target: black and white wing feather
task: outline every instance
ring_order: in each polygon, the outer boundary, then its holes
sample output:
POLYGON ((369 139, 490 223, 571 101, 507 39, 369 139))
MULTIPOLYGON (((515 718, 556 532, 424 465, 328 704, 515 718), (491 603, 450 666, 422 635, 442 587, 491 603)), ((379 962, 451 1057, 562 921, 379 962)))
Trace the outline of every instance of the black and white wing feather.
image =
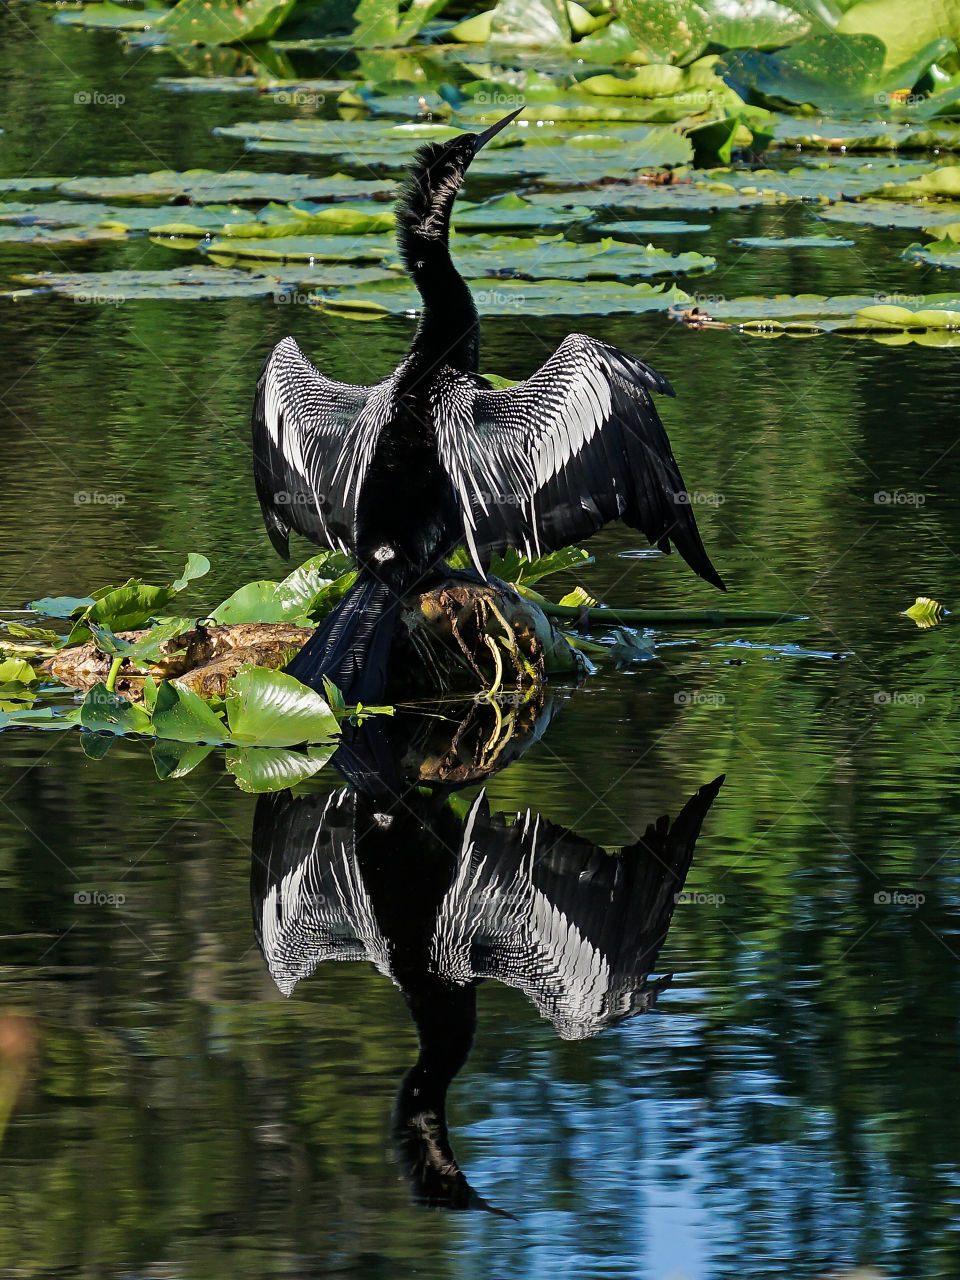
POLYGON ((293 338, 287 337, 275 347, 264 364, 257 385, 252 421, 255 483, 267 530, 273 545, 285 559, 289 554, 288 539, 291 528, 317 544, 349 553, 354 550, 356 501, 381 428, 389 414, 390 380, 368 387, 340 383, 324 377, 300 350, 293 338))
POLYGON ((521 990, 556 1027, 562 1038, 581 1039, 652 1007, 663 981, 650 981, 705 818, 724 780, 721 776, 695 793, 672 822, 666 815, 649 825, 640 840, 613 855, 570 831, 526 810, 512 824, 489 812, 482 792, 464 823, 459 859, 438 916, 433 945, 435 968, 449 983, 462 984, 489 976, 521 990))
POLYGON ((616 518, 640 530, 663 552, 673 544, 698 575, 724 590, 723 585, 702 544, 684 483, 652 398, 652 391, 673 395, 669 382, 647 365, 615 347, 580 334, 569 335, 539 370, 514 388, 483 391, 461 375, 448 373, 441 393, 446 406, 455 405, 455 412, 437 413, 440 454, 460 499, 466 543, 477 566, 484 569, 491 553, 517 546, 532 558, 588 536, 616 518))

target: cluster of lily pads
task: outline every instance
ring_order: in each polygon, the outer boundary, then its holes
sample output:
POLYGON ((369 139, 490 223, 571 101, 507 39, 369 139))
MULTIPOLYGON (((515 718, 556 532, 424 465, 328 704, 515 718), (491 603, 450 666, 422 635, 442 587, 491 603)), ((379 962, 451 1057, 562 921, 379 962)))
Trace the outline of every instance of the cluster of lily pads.
POLYGON ((761 332, 935 333, 946 343, 960 321, 950 292, 890 305, 884 297, 729 299, 705 320, 688 279, 716 269, 715 255, 677 247, 677 238, 706 231, 703 215, 716 211, 797 208, 810 224, 798 235, 734 237, 736 253, 774 250, 855 252, 858 227, 917 228, 929 238, 904 250, 906 262, 943 268, 960 265, 960 172, 952 153, 960 134, 960 6, 940 0, 759 0, 733 7, 722 0, 502 0, 478 12, 441 0, 364 0, 344 4, 301 0, 180 0, 171 7, 101 2, 56 11, 57 22, 116 30, 126 41, 166 45, 188 73, 162 81, 168 89, 262 94, 290 109, 289 118, 253 119, 214 130, 250 154, 301 157, 310 174, 202 170, 109 177, 0 179, 0 240, 21 250, 8 292, 20 298, 50 291, 81 299, 304 297, 330 313, 361 319, 414 313, 419 302, 396 259, 390 201, 400 171, 420 142, 483 126, 521 104, 522 116, 477 157, 456 215, 455 255, 484 315, 604 314, 658 310, 705 324, 749 324, 761 332), (144 241, 144 269, 64 270, 64 254, 137 239, 144 241), (330 49, 350 50, 349 73, 311 78, 296 71, 314 53, 328 69, 330 49), (22 254, 55 250, 58 271, 22 270, 22 254), (164 266, 155 246, 176 254, 176 265, 164 266))
MULTIPOLYGON (((326 699, 281 671, 251 666, 238 669, 221 697, 206 700, 181 681, 152 676, 170 641, 197 625, 197 619, 170 612, 183 588, 209 571, 209 560, 192 552, 179 578, 161 587, 133 579, 118 587, 104 588, 87 597, 42 598, 26 608, 40 618, 67 621, 69 628, 63 635, 49 625, 6 621, 0 641, 0 726, 64 729, 77 726, 86 731, 81 738, 88 755, 103 756, 114 736, 132 734, 153 738, 152 753, 160 777, 180 777, 198 765, 215 747, 226 747, 226 764, 244 790, 274 790, 316 773, 332 754, 345 708, 332 686, 326 699), (107 679, 94 683, 78 704, 75 694, 37 666, 38 660, 90 641, 111 662, 107 679), (115 692, 117 674, 123 662, 144 673, 141 702, 115 692), (118 633, 144 628, 142 636, 133 642, 118 633)), ((281 581, 248 583, 219 604, 205 620, 205 624, 281 621, 311 625, 347 589, 354 576, 344 558, 322 552, 281 581)))
MULTIPOLYGON (((325 697, 278 669, 354 582, 355 573, 346 555, 325 551, 310 558, 282 580, 245 583, 202 618, 174 611, 183 590, 210 570, 205 556, 191 552, 179 578, 159 587, 134 578, 120 586, 102 588, 85 597, 43 597, 27 604, 23 621, 6 620, 0 626, 0 730, 13 726, 60 730, 79 727, 85 753, 100 759, 117 736, 133 735, 151 740, 151 754, 160 778, 182 777, 218 748, 225 750, 225 765, 243 790, 260 791, 282 789, 317 773, 335 750, 342 720, 390 713, 390 707, 346 707, 338 690, 327 681, 325 697), (195 678, 203 668, 184 672, 173 665, 184 637, 245 630, 257 636, 266 631, 274 648, 273 667, 241 661, 244 653, 263 657, 243 634, 227 680, 211 688, 195 678), (106 668, 103 678, 81 679, 91 658, 106 668)), ((544 577, 590 560, 587 552, 572 548, 531 562, 513 551, 492 566, 519 589, 540 600, 532 585, 544 577)), ((557 608, 574 612, 592 601, 579 589, 563 597, 557 608)))

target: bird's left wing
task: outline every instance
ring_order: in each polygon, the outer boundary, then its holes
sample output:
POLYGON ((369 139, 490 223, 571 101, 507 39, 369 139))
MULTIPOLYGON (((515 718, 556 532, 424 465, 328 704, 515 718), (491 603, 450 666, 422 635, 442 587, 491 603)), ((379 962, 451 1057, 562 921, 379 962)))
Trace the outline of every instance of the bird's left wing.
POLYGON ((478 568, 484 569, 491 553, 517 546, 531 559, 586 537, 616 518, 642 531, 661 551, 669 551, 672 542, 698 575, 722 589, 723 585, 702 544, 686 489, 650 392, 674 393, 668 382, 647 365, 615 347, 580 334, 572 334, 531 378, 507 390, 482 390, 463 375, 448 374, 440 390, 446 412, 435 412, 441 457, 461 502, 466 543, 478 568))
POLYGON ((353 549, 356 498, 388 410, 389 382, 370 387, 349 385, 328 379, 305 357, 291 336, 278 343, 266 360, 258 381, 252 418, 255 483, 267 530, 273 545, 285 559, 289 554, 288 539, 291 528, 317 544, 350 553, 353 549))

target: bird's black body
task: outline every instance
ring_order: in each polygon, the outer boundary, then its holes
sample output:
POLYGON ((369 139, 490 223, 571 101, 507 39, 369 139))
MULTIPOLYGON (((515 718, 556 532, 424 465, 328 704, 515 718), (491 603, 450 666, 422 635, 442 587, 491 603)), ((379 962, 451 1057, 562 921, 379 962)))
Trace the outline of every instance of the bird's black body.
POLYGON ((370 387, 333 382, 319 373, 289 337, 276 346, 260 373, 253 415, 255 479, 268 533, 281 554, 287 555, 291 527, 312 541, 354 554, 359 570, 356 585, 287 669, 317 689, 326 675, 338 685, 348 701, 375 701, 383 692, 394 619, 404 597, 427 582, 456 547, 465 542, 477 571, 484 573, 491 554, 515 545, 532 557, 586 537, 616 517, 642 530, 664 552, 672 541, 699 575, 723 588, 700 540, 683 483, 649 392, 673 393, 665 379, 640 361, 600 341, 572 334, 533 377, 508 390, 496 391, 478 374, 479 322, 471 292, 452 264, 448 243, 452 204, 473 156, 512 116, 480 135, 469 134, 420 148, 397 206, 397 238, 401 256, 423 299, 421 318, 408 355, 391 375, 370 387))

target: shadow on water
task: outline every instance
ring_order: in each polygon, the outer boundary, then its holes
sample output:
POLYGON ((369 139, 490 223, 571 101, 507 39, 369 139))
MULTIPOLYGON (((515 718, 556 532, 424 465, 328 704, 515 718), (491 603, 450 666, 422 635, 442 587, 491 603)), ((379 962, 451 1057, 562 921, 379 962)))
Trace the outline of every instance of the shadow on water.
MULTIPOLYGON (((420 786, 436 723, 407 716, 399 729, 368 720, 333 757, 348 785, 334 794, 275 793, 259 798, 252 832, 251 893, 255 933, 270 974, 285 996, 326 961, 368 961, 399 987, 416 1028, 420 1055, 399 1084, 391 1129, 393 1149, 418 1204, 455 1210, 482 1209, 507 1218, 515 1215, 481 1197, 461 1170, 451 1144, 446 1115, 447 1090, 471 1053, 477 1024, 477 988, 490 979, 521 990, 564 1040, 584 1040, 651 1009, 671 977, 651 978, 692 859, 701 826, 724 780, 722 775, 697 790, 673 820, 663 814, 636 841, 613 854, 528 809, 511 819, 490 812, 485 790, 466 801, 451 786, 420 786)), ((458 749, 466 784, 487 777, 505 763, 499 757, 480 765, 488 739, 476 730, 476 708, 452 734, 449 755, 458 749), (462 755, 464 742, 472 741, 478 754, 472 770, 462 755)), ((538 737, 553 712, 548 704, 509 745, 514 755, 538 737)))

